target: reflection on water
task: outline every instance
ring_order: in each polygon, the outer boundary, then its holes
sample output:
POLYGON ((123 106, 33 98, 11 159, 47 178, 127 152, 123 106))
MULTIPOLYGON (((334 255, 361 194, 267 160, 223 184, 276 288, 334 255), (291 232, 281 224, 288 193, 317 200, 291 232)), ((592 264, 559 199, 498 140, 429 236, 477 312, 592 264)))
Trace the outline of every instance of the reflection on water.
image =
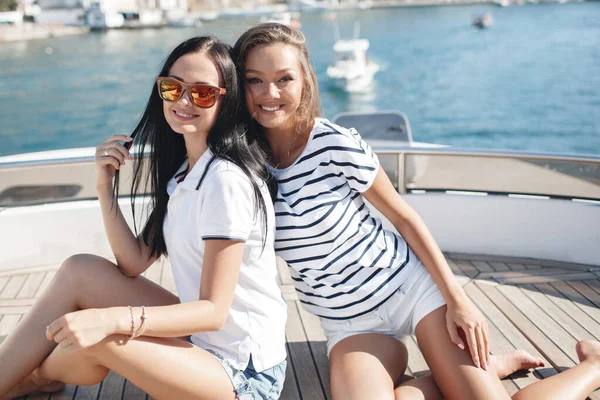
MULTIPOLYGON (((333 86, 332 82, 327 82, 325 88, 321 88, 322 103, 331 102, 338 102, 344 104, 345 107, 339 111, 350 112, 371 112, 378 111, 378 107, 376 102, 377 94, 377 83, 375 80, 371 85, 360 92, 347 92, 339 88, 333 86)), ((328 115, 332 119, 335 115, 328 115)))
MULTIPOLYGON (((320 84, 324 116, 332 117, 342 111, 401 110, 410 118, 415 140, 465 147, 500 148, 600 154, 600 24, 600 8, 593 2, 569 4, 543 4, 501 8, 489 6, 394 8, 336 13, 344 38, 351 34, 354 21, 360 21, 360 36, 370 40, 369 56, 381 66, 371 91, 359 94, 350 94, 331 89, 326 73, 327 66, 333 62, 334 28, 325 13, 303 14, 301 22, 320 84), (476 32, 471 26, 472 15, 492 11, 495 25, 490 29, 476 32)), ((131 132, 141 114, 159 68, 166 55, 176 44, 189 37, 210 32, 232 43, 245 29, 259 20, 254 18, 218 20, 196 28, 131 31, 127 30, 0 45, 0 155, 31 151, 95 145, 111 134, 131 132)))

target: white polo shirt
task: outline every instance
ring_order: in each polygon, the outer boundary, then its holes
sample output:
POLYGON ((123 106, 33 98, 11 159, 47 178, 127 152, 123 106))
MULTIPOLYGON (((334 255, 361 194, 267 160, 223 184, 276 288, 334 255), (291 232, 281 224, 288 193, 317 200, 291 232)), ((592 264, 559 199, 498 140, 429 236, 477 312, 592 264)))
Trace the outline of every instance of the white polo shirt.
POLYGON ((195 334, 190 338, 194 344, 217 352, 237 369, 242 370, 246 369, 251 355, 255 368, 259 372, 278 364, 286 358, 285 341, 286 304, 280 290, 274 250, 274 212, 267 186, 262 183, 261 190, 267 210, 267 234, 263 250, 263 229, 261 216, 255 214, 254 195, 249 178, 233 163, 216 157, 211 164, 198 190, 197 186, 213 155, 208 149, 181 183, 176 183, 188 168, 187 159, 166 187, 170 197, 163 228, 166 243, 177 289, 181 302, 190 302, 199 300, 205 240, 220 239, 241 241, 245 243, 239 277, 235 289, 233 302, 222 330, 195 334))

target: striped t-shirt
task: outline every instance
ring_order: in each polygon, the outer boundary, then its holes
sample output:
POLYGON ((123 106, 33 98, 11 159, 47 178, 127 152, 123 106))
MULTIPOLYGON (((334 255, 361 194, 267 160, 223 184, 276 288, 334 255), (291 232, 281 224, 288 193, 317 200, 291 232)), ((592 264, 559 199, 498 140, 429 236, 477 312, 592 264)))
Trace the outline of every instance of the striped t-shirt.
POLYGON ((275 251, 291 266, 291 275, 300 300, 308 311, 323 318, 336 319, 348 319, 363 315, 373 310, 390 297, 401 285, 407 277, 400 273, 414 256, 401 236, 383 228, 381 221, 371 215, 361 193, 367 190, 373 182, 379 168, 379 160, 368 145, 355 130, 342 128, 324 119, 317 118, 304 151, 292 165, 284 169, 270 168, 279 185, 278 194, 274 204, 276 219, 275 251))

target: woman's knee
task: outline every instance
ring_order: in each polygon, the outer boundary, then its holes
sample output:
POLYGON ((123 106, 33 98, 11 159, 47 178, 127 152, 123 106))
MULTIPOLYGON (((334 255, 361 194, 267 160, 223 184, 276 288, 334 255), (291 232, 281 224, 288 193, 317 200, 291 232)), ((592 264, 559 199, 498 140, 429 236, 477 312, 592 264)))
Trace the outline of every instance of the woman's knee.
POLYGON ((406 346, 395 338, 386 335, 370 333, 352 336, 344 339, 333 347, 330 354, 330 370, 332 394, 334 399, 375 399, 379 400, 394 399, 394 385, 399 382, 406 368, 408 356, 406 346))
POLYGON ((57 272, 57 280, 60 281, 61 287, 70 284, 77 288, 85 287, 86 283, 93 282, 97 282, 98 275, 107 272, 109 268, 119 269, 109 261, 101 257, 90 254, 76 254, 66 259, 57 272))
POLYGON ((406 370, 408 363, 408 352, 407 348, 403 342, 391 336, 375 333, 369 333, 352 336, 344 339, 335 345, 332 349, 330 355, 330 363, 333 368, 337 368, 336 364, 347 364, 341 368, 348 368, 348 363, 352 364, 375 361, 375 365, 383 367, 395 384, 399 383, 406 370))
POLYGON ((99 363, 95 354, 97 350, 92 346, 67 353, 58 345, 54 350, 44 361, 36 371, 38 377, 45 380, 58 381, 69 384, 88 386, 96 384, 104 380, 110 371, 99 363))

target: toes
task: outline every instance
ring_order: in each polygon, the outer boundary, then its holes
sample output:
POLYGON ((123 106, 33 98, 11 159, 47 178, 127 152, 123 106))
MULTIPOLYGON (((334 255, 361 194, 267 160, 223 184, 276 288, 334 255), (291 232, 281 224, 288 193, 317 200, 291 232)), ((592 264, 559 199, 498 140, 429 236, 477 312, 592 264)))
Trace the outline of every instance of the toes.
POLYGON ((65 383, 55 381, 49 384, 45 385, 41 387, 40 388, 42 392, 53 392, 61 390, 65 387, 65 383))
POLYGON ((545 366, 545 362, 543 360, 539 359, 538 363, 538 367, 543 367, 545 366))

